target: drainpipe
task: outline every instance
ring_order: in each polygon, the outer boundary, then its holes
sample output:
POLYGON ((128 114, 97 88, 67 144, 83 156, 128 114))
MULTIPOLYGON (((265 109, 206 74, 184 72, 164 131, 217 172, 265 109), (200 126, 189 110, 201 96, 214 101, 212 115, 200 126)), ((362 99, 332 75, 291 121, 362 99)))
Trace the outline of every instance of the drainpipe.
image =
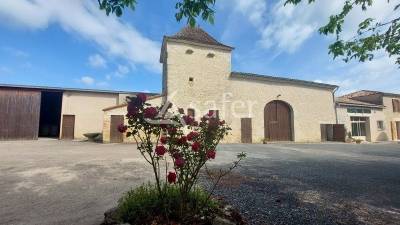
POLYGON ((338 85, 333 91, 332 94, 333 100, 333 104, 335 112, 335 116, 336 124, 338 124, 338 121, 337 108, 335 100, 335 92, 339 89, 338 85))

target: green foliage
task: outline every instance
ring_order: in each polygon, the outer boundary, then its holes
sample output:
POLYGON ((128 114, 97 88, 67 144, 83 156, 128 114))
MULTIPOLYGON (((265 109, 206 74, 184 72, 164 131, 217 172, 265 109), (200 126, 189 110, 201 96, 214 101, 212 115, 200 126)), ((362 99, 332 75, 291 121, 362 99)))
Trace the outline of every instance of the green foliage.
MULTIPOLYGON (((181 218, 180 211, 180 207, 181 197, 179 187, 166 185, 165 196, 164 200, 158 199, 158 191, 156 185, 147 184, 131 190, 124 195, 119 201, 117 212, 120 220, 122 223, 138 224, 144 221, 150 221, 157 217, 157 216, 164 215, 170 220, 179 221, 184 221, 186 218, 181 218)), ((212 218, 217 211, 219 206, 217 202, 213 200, 208 200, 208 193, 199 188, 195 188, 188 194, 188 208, 190 208, 190 212, 196 212, 198 218, 212 218)), ((195 215, 185 215, 185 217, 193 216, 195 215)))
MULTIPOLYGON (((187 22, 191 27, 195 26, 199 17, 203 20, 208 22, 212 24, 214 23, 214 12, 213 8, 216 0, 180 0, 176 3, 175 7, 177 11, 175 15, 176 20, 181 22, 182 18, 187 18, 187 22)), ((98 0, 100 9, 105 10, 107 15, 111 13, 119 17, 123 14, 123 10, 126 8, 130 8, 134 10, 137 3, 136 0, 98 0)))
MULTIPOLYGON (((355 59, 361 62, 372 60, 377 50, 385 50, 391 58, 391 56, 397 57, 396 63, 400 65, 400 18, 398 16, 391 20, 386 22, 380 21, 376 22, 374 18, 367 18, 359 23, 357 32, 354 37, 348 40, 343 40, 341 36, 342 28, 347 15, 356 7, 360 7, 364 11, 368 9, 375 2, 372 0, 346 0, 341 10, 338 14, 330 16, 329 21, 326 25, 320 28, 319 32, 324 35, 336 35, 336 41, 329 46, 329 54, 332 54, 334 58, 341 57, 346 62, 355 59)), ((285 4, 299 4, 303 0, 286 0, 285 4)), ((397 12, 400 8, 400 4, 397 4, 393 10, 397 12)), ((312 3, 316 0, 307 0, 308 3, 312 3)), ((379 4, 383 4, 383 1, 379 1, 379 4)), ((394 0, 387 0, 388 3, 394 0)))
POLYGON ((135 9, 136 1, 137 0, 98 0, 99 6, 101 10, 105 10, 107 16, 111 13, 112 13, 119 17, 123 14, 123 11, 125 7, 130 8, 133 10, 135 9))

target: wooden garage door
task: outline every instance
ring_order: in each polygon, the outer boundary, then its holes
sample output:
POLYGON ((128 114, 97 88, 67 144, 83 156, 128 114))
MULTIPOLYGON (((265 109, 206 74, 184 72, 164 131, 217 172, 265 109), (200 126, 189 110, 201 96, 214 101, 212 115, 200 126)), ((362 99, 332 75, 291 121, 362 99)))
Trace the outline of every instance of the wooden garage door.
POLYGON ((63 115, 62 126, 62 139, 74 139, 74 131, 75 119, 75 115, 63 115))
POLYGON ((291 111, 289 106, 286 102, 276 100, 269 103, 265 106, 264 113, 264 121, 265 137, 267 141, 292 141, 292 124, 291 111))
POLYGON ((120 115, 111 115, 110 132, 110 142, 113 143, 122 143, 123 141, 123 134, 118 131, 118 127, 119 125, 124 123, 124 116, 120 115))
POLYGON ((0 88, 0 140, 34 139, 38 138, 39 123, 40 107, 41 95, 40 91, 18 89, 0 88))
POLYGON ((251 118, 241 118, 241 142, 244 143, 252 143, 252 127, 251 118))

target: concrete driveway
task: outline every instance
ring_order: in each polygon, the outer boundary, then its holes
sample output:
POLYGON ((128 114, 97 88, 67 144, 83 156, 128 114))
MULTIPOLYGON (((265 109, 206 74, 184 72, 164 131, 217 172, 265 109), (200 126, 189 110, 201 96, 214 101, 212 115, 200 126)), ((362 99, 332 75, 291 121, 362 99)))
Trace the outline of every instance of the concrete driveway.
MULTIPOLYGON (((248 157, 241 168, 225 181, 217 193, 240 209, 252 224, 400 224, 400 144, 379 144, 361 145, 339 144, 286 144, 264 145, 239 145, 221 145, 218 154, 218 159, 212 167, 225 167, 233 160, 236 153, 242 151, 249 152, 248 157), (235 180, 240 182, 226 182, 235 180)), ((0 142, 0 224, 32 224, 43 225, 66 224, 98 224, 102 221, 104 211, 114 206, 122 193, 152 178, 151 169, 141 158, 134 145, 122 144, 100 144, 81 142, 68 142, 52 140, 17 142, 0 142)))

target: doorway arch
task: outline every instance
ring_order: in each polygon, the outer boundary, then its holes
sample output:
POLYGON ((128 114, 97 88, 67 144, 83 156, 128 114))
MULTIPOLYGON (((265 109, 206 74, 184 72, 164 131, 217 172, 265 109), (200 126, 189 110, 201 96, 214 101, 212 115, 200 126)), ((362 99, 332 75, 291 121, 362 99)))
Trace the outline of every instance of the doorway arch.
POLYGON ((264 127, 265 139, 268 141, 293 141, 293 114, 292 107, 287 103, 283 101, 278 100, 274 100, 266 104, 264 111, 264 127))

